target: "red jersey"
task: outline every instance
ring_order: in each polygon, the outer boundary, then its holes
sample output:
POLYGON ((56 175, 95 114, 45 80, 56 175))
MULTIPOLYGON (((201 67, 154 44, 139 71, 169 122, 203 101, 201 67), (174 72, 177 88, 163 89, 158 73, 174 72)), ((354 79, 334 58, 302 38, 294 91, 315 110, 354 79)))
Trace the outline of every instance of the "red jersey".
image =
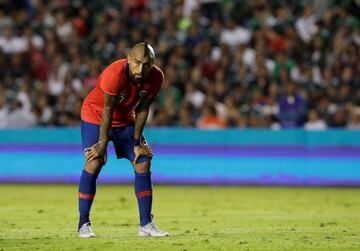
POLYGON ((121 59, 111 64, 102 72, 97 81, 95 88, 88 94, 83 103, 81 111, 81 119, 87 122, 100 125, 101 123, 104 106, 104 93, 114 96, 117 96, 118 100, 114 108, 112 123, 112 127, 118 127, 134 123, 135 119, 135 115, 134 108, 142 97, 155 98, 158 94, 161 88, 164 78, 163 72, 155 65, 151 68, 150 72, 146 79, 140 84, 133 83, 129 78, 127 71, 128 71, 128 66, 127 59, 121 59))

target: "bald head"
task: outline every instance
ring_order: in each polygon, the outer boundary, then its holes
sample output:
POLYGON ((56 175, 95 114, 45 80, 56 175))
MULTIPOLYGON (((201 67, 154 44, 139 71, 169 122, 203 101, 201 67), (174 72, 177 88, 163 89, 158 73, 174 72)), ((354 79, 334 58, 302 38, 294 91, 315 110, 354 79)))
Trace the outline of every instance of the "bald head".
POLYGON ((140 56, 149 57, 150 60, 154 62, 155 62, 155 53, 151 45, 146 42, 144 43, 139 43, 134 46, 131 50, 129 54, 131 56, 140 56))
POLYGON ((128 55, 128 60, 130 72, 130 76, 134 82, 140 82, 146 78, 155 62, 155 54, 153 48, 147 43, 138 43, 133 47, 128 55))

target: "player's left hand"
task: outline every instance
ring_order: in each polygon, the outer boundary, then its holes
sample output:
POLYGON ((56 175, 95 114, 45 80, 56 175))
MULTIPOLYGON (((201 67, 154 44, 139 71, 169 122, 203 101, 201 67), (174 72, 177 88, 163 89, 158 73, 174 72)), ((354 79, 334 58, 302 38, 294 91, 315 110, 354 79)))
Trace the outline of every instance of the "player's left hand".
POLYGON ((153 153, 151 147, 147 144, 143 144, 139 146, 134 146, 134 150, 135 156, 133 163, 134 164, 136 164, 138 160, 141 156, 144 156, 153 157, 153 153))

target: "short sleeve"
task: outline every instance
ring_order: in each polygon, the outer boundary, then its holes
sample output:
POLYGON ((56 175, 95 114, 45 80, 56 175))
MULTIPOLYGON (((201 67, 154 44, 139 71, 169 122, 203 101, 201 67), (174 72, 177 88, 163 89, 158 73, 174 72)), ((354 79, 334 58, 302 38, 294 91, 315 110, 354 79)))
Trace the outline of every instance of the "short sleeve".
POLYGON ((164 76, 163 72, 159 69, 154 75, 151 80, 151 88, 147 97, 149 98, 153 98, 157 97, 160 91, 164 80, 164 76))
POLYGON ((123 84, 120 77, 120 73, 116 71, 113 70, 111 66, 108 66, 103 72, 100 77, 99 82, 100 87, 103 92, 110 95, 115 96, 119 95, 121 89, 123 84))

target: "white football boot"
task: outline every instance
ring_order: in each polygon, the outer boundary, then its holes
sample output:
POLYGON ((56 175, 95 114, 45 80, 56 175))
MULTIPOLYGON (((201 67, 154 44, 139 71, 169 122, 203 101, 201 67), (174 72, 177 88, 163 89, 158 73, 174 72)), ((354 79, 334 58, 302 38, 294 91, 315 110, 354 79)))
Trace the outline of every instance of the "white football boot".
POLYGON ((164 237, 169 236, 169 233, 164 231, 159 230, 156 225, 152 222, 151 222, 146 225, 142 227, 140 227, 138 234, 138 236, 143 237, 147 236, 160 237, 164 237))
POLYGON ((91 226, 90 222, 86 222, 88 223, 83 224, 79 230, 78 233, 80 238, 90 238, 95 237, 95 235, 92 230, 91 227, 91 226))

